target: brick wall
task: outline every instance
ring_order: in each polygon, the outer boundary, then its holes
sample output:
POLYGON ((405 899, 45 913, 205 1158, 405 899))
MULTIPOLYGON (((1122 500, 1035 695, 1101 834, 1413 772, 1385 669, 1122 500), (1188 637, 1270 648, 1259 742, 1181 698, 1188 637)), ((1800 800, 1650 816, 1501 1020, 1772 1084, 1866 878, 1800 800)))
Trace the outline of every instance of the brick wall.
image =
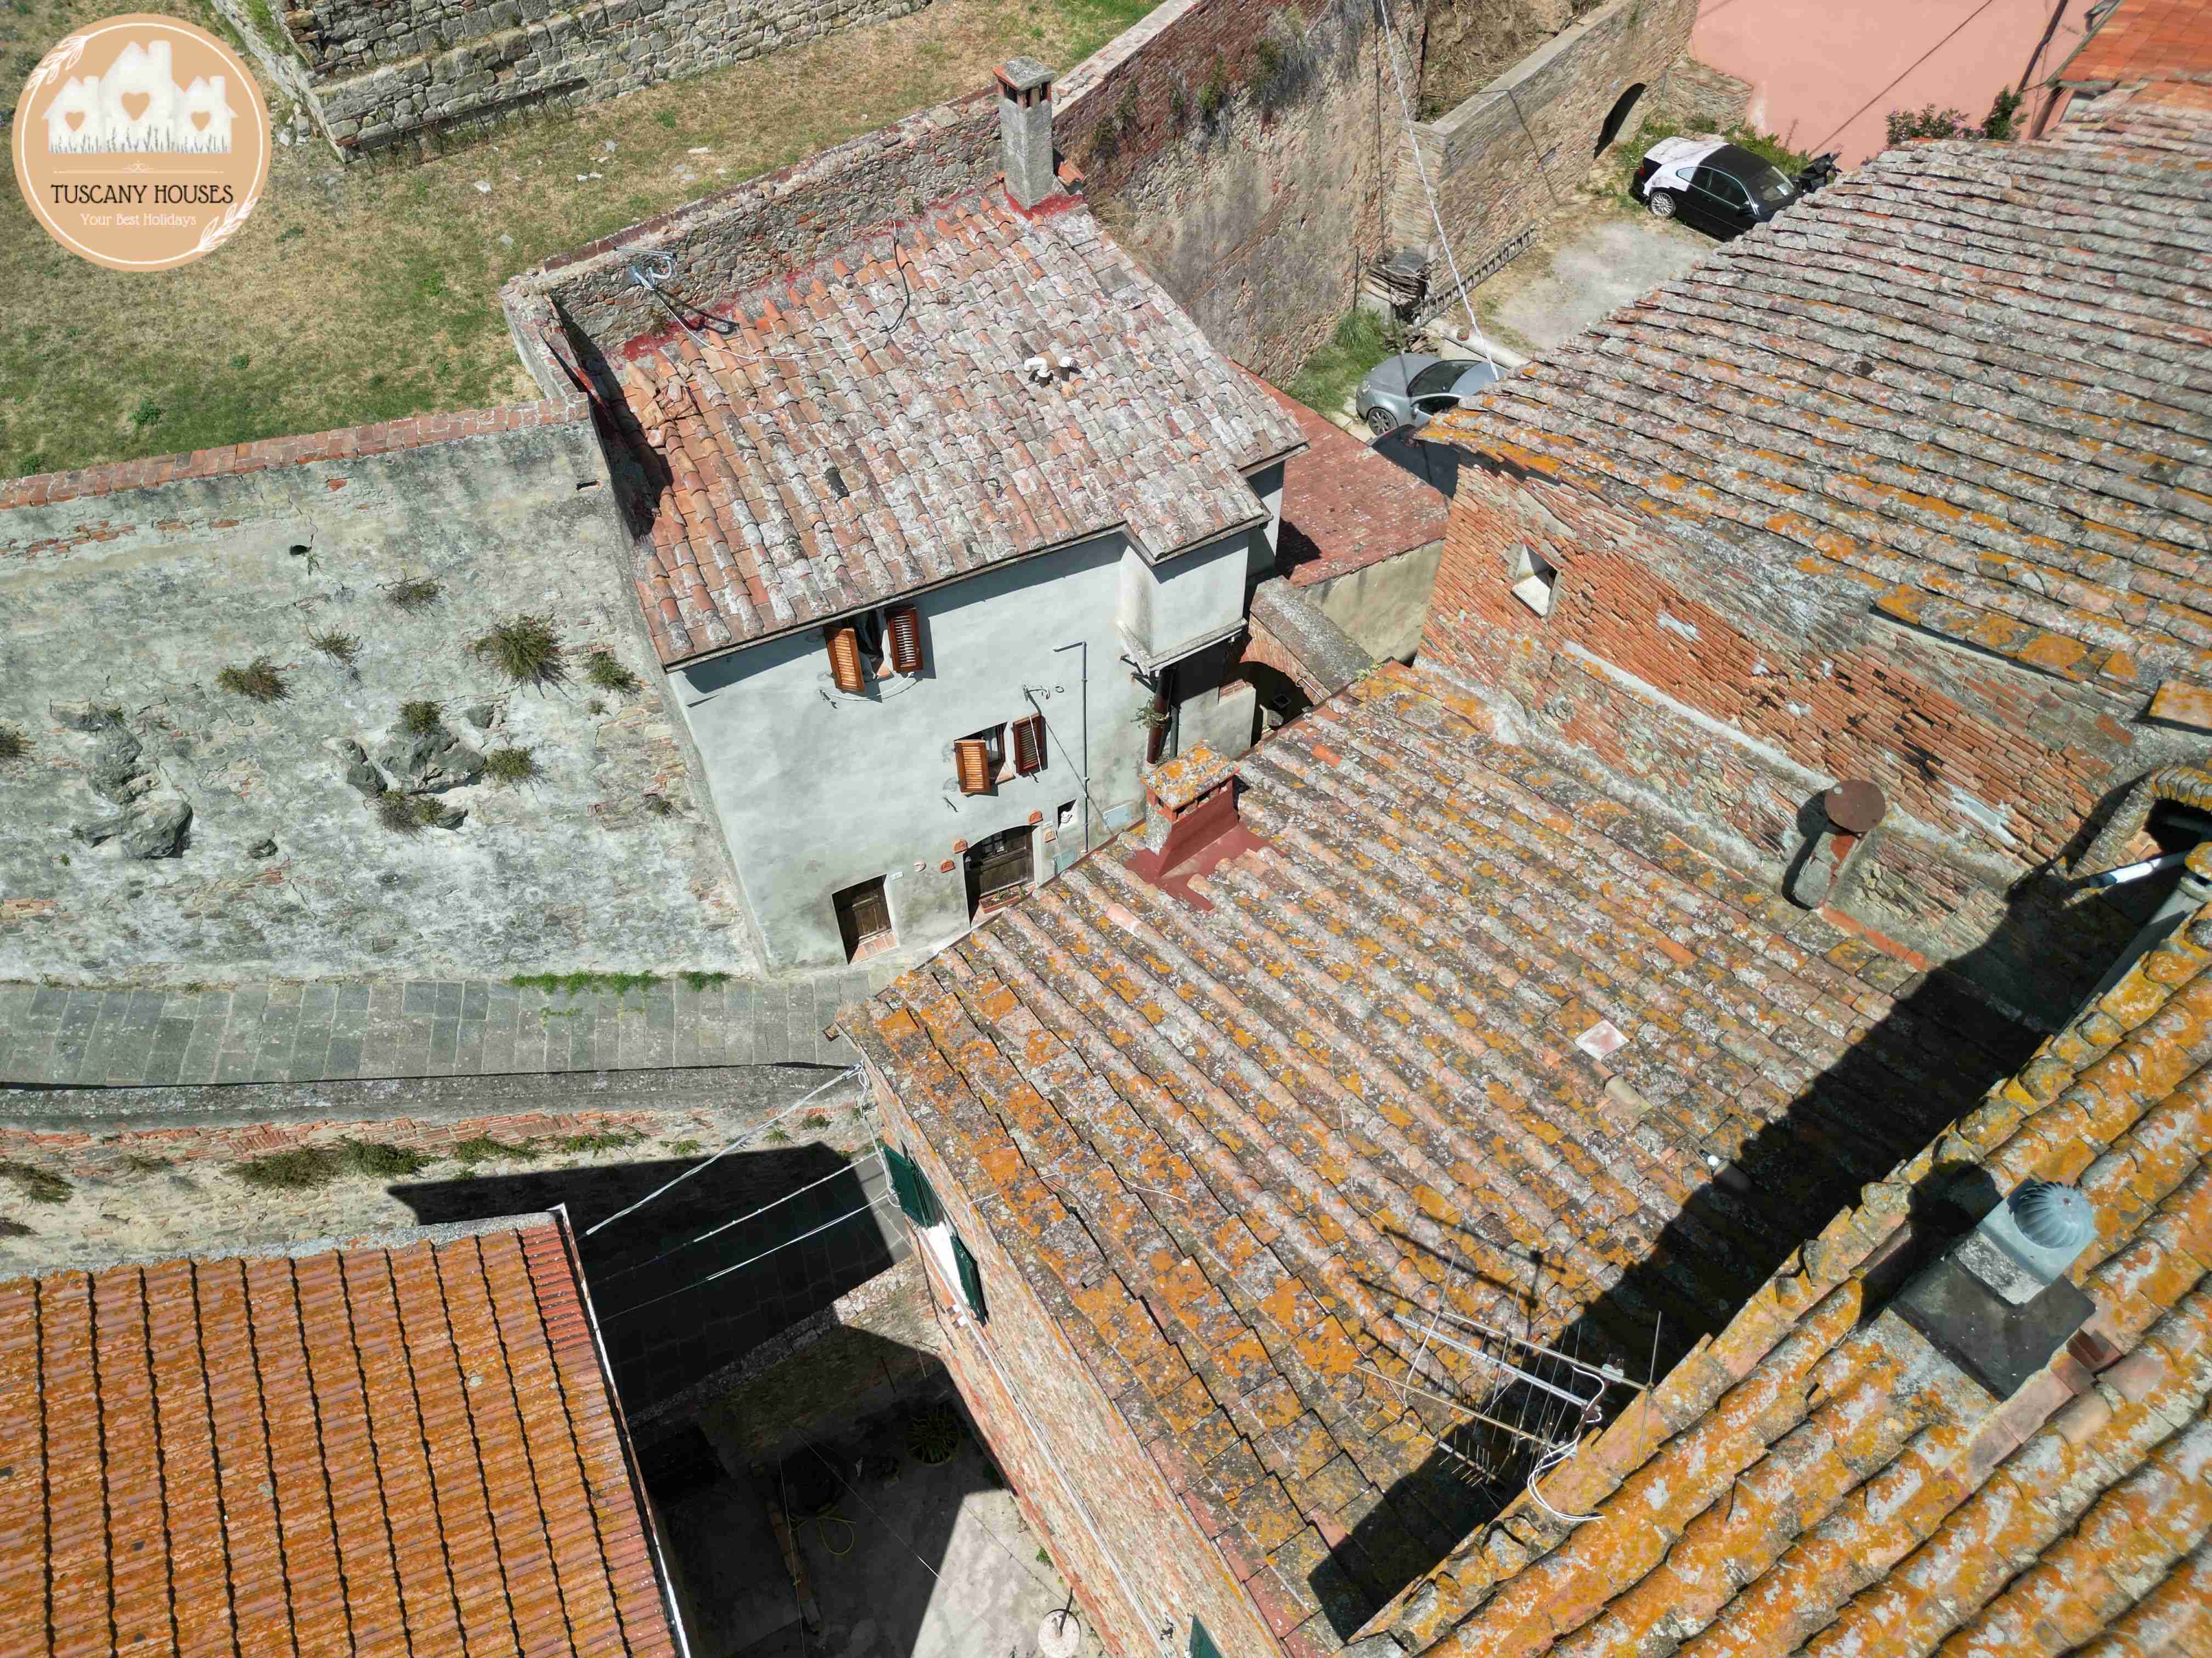
POLYGON ((1224 1654, 1255 1658, 1281 1651, 1177 1493, 1173 1448, 1157 1421, 1144 1443, 1111 1401, 1119 1391, 1143 1392, 1108 1352, 1079 1356, 1048 1311, 1048 1297, 1065 1298, 1065 1288, 1042 1276, 1033 1284, 1001 1247, 988 1219, 969 1201, 968 1189, 989 1189, 981 1170, 950 1168, 883 1084, 872 1074, 871 1089, 890 1137, 908 1147, 927 1175, 953 1225, 978 1261, 989 1318, 980 1331, 958 1310, 942 1280, 930 1280, 945 1333, 940 1350, 971 1418, 1015 1490, 1024 1515, 1077 1594, 1090 1625, 1115 1658, 1156 1658, 1158 1621, 1173 1619, 1173 1649, 1182 1651, 1194 1611, 1224 1654), (1054 1460, 1082 1496, 1089 1527, 1052 1468, 1054 1460), (1130 1607, 1122 1582, 1147 1600, 1143 1609, 1130 1607), (1028 1424, 1032 1419, 1048 1442, 1049 1458, 1028 1424), (1094 1526, 1119 1568, 1118 1575, 1093 1535, 1094 1526))
MULTIPOLYGON (((1613 0, 1536 51, 1443 118, 1413 128, 1462 273, 1470 282, 1526 230, 1544 220, 1579 186, 1592 161, 1609 112, 1632 87, 1646 88, 1621 128, 1630 137, 1661 100, 1670 70, 1685 52, 1697 11, 1696 0, 1613 0)), ((1409 160, 1396 170, 1388 210, 1390 245, 1429 246, 1438 261, 1431 276, 1432 294, 1449 284, 1420 177, 1409 160)))
POLYGON ((320 0, 272 15, 240 0, 215 0, 274 79, 298 100, 340 155, 351 161, 419 136, 502 119, 534 106, 592 103, 653 83, 769 54, 838 30, 908 15, 929 0, 608 0, 607 3, 563 5, 556 0, 320 0))

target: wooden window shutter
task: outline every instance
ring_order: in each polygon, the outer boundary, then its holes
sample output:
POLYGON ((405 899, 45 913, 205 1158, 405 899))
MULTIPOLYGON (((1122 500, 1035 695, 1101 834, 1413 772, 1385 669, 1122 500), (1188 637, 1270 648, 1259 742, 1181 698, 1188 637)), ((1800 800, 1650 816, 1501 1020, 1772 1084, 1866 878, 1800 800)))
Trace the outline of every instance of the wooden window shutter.
POLYGON ((864 689, 866 683, 859 636, 856 629, 850 625, 834 625, 825 629, 831 675, 835 684, 842 692, 857 693, 864 689))
POLYGON ((994 789, 994 776, 988 744, 981 738, 962 738, 955 743, 956 768, 960 788, 964 794, 990 793, 994 789))
POLYGON ((890 659, 894 671, 902 673, 916 673, 924 666, 919 612, 913 605, 892 606, 885 615, 890 659))
POLYGON ((1046 726, 1042 714, 1033 714, 1013 723, 1012 736, 1015 769, 1018 774, 1027 775, 1041 770, 1044 767, 1046 750, 1046 726))
POLYGON ((951 1248, 963 1293, 971 1312, 979 1321, 988 1321, 978 1264, 956 1231, 951 1239, 951 1248))

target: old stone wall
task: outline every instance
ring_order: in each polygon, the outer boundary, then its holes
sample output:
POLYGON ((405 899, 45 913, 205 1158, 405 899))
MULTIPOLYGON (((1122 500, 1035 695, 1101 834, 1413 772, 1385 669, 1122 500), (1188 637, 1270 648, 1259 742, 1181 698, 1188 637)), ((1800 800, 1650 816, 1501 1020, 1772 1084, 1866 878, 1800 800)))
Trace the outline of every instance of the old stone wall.
POLYGON ((325 0, 257 18, 242 0, 215 0, 285 89, 304 100, 314 122, 343 156, 353 160, 420 135, 502 118, 535 106, 592 103, 653 83, 769 54, 837 30, 910 15, 929 0, 628 0, 568 7, 550 0, 325 0))
POLYGON ((554 347, 565 355, 598 345, 609 350, 642 336, 674 331, 667 308, 633 281, 629 267, 646 252, 665 252, 674 265, 660 286, 690 305, 721 313, 733 296, 772 277, 803 270, 875 230, 988 181, 1000 170, 995 94, 983 93, 932 109, 600 240, 512 279, 501 294, 526 367, 549 396, 573 394, 569 375, 546 355, 542 335, 551 329, 554 347))
MULTIPOLYGON (((1056 91, 1055 140, 1084 171, 1085 193, 1102 222, 1231 357, 1270 379, 1287 379, 1353 305, 1364 259, 1378 256, 1387 241, 1383 208, 1401 144, 1397 102, 1373 0, 1303 0, 1273 7, 1235 0, 1171 0, 1065 76, 1056 91)), ((1393 6, 1409 94, 1418 85, 1422 6, 1393 6)))
MULTIPOLYGON (((2142 773, 2196 750, 2187 734, 2137 723, 2120 700, 1921 635, 1874 613, 1850 585, 1748 556, 1738 568, 1575 489, 1535 477, 1513 480, 1463 467, 1419 658, 1483 690, 1515 730, 1534 732, 1591 758, 1612 783, 1700 829, 1727 856, 1778 869, 1802 841, 1801 812, 1813 796, 1843 778, 1870 778, 1890 802, 1874 897, 1916 948, 1940 961, 1984 950, 2001 923, 2013 932, 2043 921, 2007 914, 2001 894, 2029 871, 2077 845, 2092 813, 2142 773), (1525 550, 1557 570, 1547 614, 1539 616, 1512 592, 1525 550)), ((2035 975, 2025 961, 1993 969, 2026 1006, 2035 975)))
MULTIPOLYGON (((1685 52, 1697 10, 1696 0, 1613 0, 1540 48, 1445 116, 1412 129, 1462 275, 1471 285, 1524 243, 1526 234, 1571 197, 1607 137, 1634 134, 1646 100, 1662 98, 1671 69, 1685 52), (1634 89, 1641 88, 1633 106, 1621 115, 1618 133, 1607 134, 1608 118, 1634 89)), ((1428 247, 1436 261, 1431 275, 1431 296, 1448 295, 1449 279, 1419 173, 1409 157, 1395 173, 1388 212, 1390 246, 1428 247)))
POLYGON ((951 1224, 977 1260, 988 1317, 979 1327, 958 1301, 957 1290, 932 1277, 928 1284, 944 1332, 939 1351, 990 1453, 1013 1485, 1029 1526, 1044 1540, 1108 1653, 1124 1658, 1146 1658, 1162 1645, 1152 1638, 1163 1624, 1172 1624, 1174 1650, 1186 1650, 1192 1612, 1199 1614, 1220 1652, 1251 1658, 1283 1651, 1178 1493, 1197 1474, 1176 1452, 1167 1422, 1151 1413, 1143 1442, 1111 1402, 1118 1394, 1145 1404, 1145 1390, 1111 1351, 1093 1347, 1079 1356, 1048 1310, 1066 1289, 1048 1277, 1031 1283, 1005 1250, 967 1193, 990 1188, 988 1175, 945 1163, 878 1078, 870 1082, 888 1134, 905 1145, 923 1169, 951 1224), (1081 1496, 1081 1512, 1054 1464, 1081 1496))
POLYGON ((699 804, 626 578, 627 538, 580 398, 19 480, 0 489, 0 635, 9 641, 0 720, 26 751, 0 764, 0 979, 137 985, 391 973, 430 977, 546 970, 751 967, 725 854, 699 804), (517 683, 473 642, 527 615, 544 618, 560 654, 538 683, 517 683), (588 653, 635 677, 628 689, 587 683, 588 653))

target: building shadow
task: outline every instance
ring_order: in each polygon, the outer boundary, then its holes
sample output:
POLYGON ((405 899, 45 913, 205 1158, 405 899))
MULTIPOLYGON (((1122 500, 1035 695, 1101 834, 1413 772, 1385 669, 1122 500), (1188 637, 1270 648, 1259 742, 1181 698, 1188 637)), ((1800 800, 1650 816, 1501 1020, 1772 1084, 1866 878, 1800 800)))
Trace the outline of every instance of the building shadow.
POLYGON ((1415 428, 1401 427, 1375 440, 1372 451, 1449 499, 1455 496, 1461 466, 1472 463, 1472 453, 1454 445, 1425 440, 1414 434, 1415 428))
POLYGON ((882 1218, 887 1182, 872 1157, 856 1165, 828 1145, 811 1143, 744 1151, 718 1159, 678 1159, 470 1177, 392 1187, 424 1226, 566 1207, 579 1242, 583 1269, 619 1393, 629 1412, 641 1414, 735 1363, 763 1341, 817 1313, 891 1266, 907 1249, 901 1230, 882 1218), (696 1172, 631 1214, 610 1219, 688 1171, 696 1172))
MULTIPOLYGON (((2024 883, 1986 944, 1905 987, 1889 1011, 1696 1192, 1641 1260, 1565 1328, 1533 1333, 1545 1346, 1593 1363, 1613 1363, 1634 1382, 1665 1376, 1701 1338, 1717 1333, 1786 1258, 1902 1162, 1928 1145, 2029 1058, 2043 1032, 1995 1007, 1980 984, 2008 975, 2051 926, 2051 877, 2024 883)), ((1495 1368, 1467 1363, 1449 1404, 1411 1396, 1408 1402, 1437 1444, 1308 1577, 1339 1637, 1348 1639, 1376 1611, 1523 1496, 1540 1451, 1528 1438, 1468 1419, 1468 1408, 1568 1445, 1594 1425, 1540 1388, 1519 1380, 1495 1391, 1495 1368)), ((2172 888, 2170 878, 2081 923, 2124 942, 2100 953, 2043 954, 2048 1005, 2072 1012, 2109 971, 2138 917, 2172 888)), ((1956 1206, 1956 1171, 1938 1169, 1915 1193, 1908 1244, 1887 1266, 1882 1298, 1902 1284, 1897 1275, 1975 1218, 1956 1206)), ((1609 1388, 1601 1420, 1631 1407, 1632 1390, 1609 1388)), ((1536 1357, 1534 1367, 1554 1384, 1565 1378, 1557 1361, 1536 1357)), ((2068 905, 2108 902, 2074 890, 2068 905)), ((1529 1349, 1505 1355, 1530 1365, 1529 1349)))

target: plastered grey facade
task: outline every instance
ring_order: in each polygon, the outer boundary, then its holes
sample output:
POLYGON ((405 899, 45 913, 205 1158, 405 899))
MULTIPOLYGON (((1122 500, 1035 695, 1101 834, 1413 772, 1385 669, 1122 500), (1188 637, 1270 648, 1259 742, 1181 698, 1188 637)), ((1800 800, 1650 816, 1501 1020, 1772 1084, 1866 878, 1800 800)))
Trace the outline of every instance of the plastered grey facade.
MULTIPOLYGON (((620 564, 625 545, 590 424, 558 419, 396 448, 222 472, 228 454, 130 465, 204 474, 0 510, 0 723, 28 738, 28 755, 0 766, 0 979, 146 985, 379 973, 432 977, 592 969, 751 968, 736 893, 712 826, 701 810, 620 564), (570 671, 558 685, 520 688, 470 649, 495 623, 526 612, 551 617, 570 671), (459 826, 386 829, 368 791, 412 788, 459 826), (441 705, 434 754, 416 767, 402 757, 401 705, 412 701, 441 705), (264 702, 220 688, 219 673, 258 658, 274 664, 283 695, 264 702), (518 787, 489 781, 483 757, 499 748, 528 748, 538 774, 518 787), (628 694, 583 683, 584 655, 605 648, 640 678, 628 694), (439 597, 412 610, 392 602, 393 583, 434 578, 439 597), (308 642, 333 629, 359 641, 350 667, 308 642)), ((514 420, 512 411, 425 419, 442 430, 514 420)), ((360 434, 280 442, 350 451, 360 434)))
POLYGON ((1137 819, 1142 809, 1141 769, 1154 691, 1134 665, 1178 663, 1171 740, 1237 754, 1250 744, 1255 715, 1252 689, 1237 679, 1221 688, 1222 645, 1241 629, 1248 578, 1272 563, 1281 470, 1274 465, 1251 479, 1270 511, 1269 522, 1154 567, 1111 533, 910 597, 921 616, 926 665, 919 675, 887 675, 852 695, 834 687, 821 629, 810 627, 671 671, 671 683, 683 706, 771 969, 835 967, 848 959, 832 894, 881 876, 900 957, 920 958, 970 925, 965 851, 1007 829, 1030 833, 1033 878, 1041 883, 1137 819), (1046 765, 1031 776, 1005 774, 990 794, 962 794, 955 772, 954 741, 1038 713, 1048 722, 1046 765))

